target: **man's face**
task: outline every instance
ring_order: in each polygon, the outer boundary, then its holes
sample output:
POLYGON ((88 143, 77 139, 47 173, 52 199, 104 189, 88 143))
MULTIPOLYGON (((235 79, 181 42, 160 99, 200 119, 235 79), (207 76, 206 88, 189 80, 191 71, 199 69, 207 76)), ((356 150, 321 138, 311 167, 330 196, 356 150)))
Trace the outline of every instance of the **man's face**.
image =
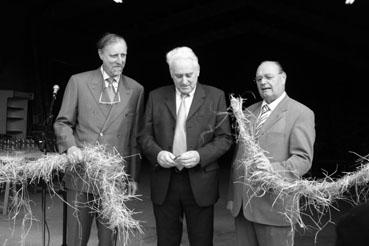
POLYGON ((272 62, 263 62, 258 68, 256 74, 256 78, 255 78, 260 96, 268 103, 270 103, 277 99, 285 90, 286 74, 283 72, 281 72, 279 66, 272 62))
POLYGON ((171 68, 171 76, 177 89, 182 93, 183 93, 187 94, 191 92, 195 89, 198 79, 199 73, 199 66, 195 65, 193 61, 189 59, 177 59, 173 61, 171 68))
POLYGON ((109 44, 102 49, 98 50, 99 56, 100 58, 103 62, 103 67, 105 72, 110 76, 114 77, 120 75, 121 75, 122 72, 126 62, 127 51, 127 47, 125 42, 123 40, 119 40, 119 41, 109 44))

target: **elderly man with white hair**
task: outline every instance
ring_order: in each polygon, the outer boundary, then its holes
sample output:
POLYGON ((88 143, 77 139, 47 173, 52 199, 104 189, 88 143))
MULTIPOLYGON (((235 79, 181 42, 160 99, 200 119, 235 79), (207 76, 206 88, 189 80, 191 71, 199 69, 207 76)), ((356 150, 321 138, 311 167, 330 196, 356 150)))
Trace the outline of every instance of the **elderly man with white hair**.
POLYGON ((167 53, 167 62, 174 85, 165 86, 152 91, 149 96, 146 109, 144 127, 140 134, 139 139, 143 152, 152 165, 151 186, 151 194, 156 222, 157 240, 159 246, 176 246, 180 245, 182 234, 183 219, 185 215, 190 245, 195 246, 208 246, 213 245, 213 227, 214 205, 218 198, 218 172, 219 166, 217 161, 230 147, 232 143, 229 120, 227 114, 224 92, 214 87, 198 83, 200 68, 197 57, 189 47, 178 47, 167 53))

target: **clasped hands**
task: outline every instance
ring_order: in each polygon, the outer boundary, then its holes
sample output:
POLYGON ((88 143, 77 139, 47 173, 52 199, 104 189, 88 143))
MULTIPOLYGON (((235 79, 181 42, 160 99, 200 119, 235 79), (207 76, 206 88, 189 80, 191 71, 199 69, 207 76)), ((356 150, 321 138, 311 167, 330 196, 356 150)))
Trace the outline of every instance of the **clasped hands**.
MULTIPOLYGON (((81 149, 76 146, 71 146, 67 151, 67 157, 70 163, 72 164, 76 164, 82 162, 83 162, 84 158, 83 154, 81 150, 81 149)), ((129 181, 128 186, 128 194, 131 195, 135 195, 138 189, 138 186, 137 182, 133 181, 129 181)))
POLYGON ((197 165, 200 161, 200 156, 198 152, 193 150, 185 152, 178 156, 176 156, 172 153, 168 151, 162 150, 164 151, 160 151, 157 157, 157 162, 158 160, 159 165, 165 168, 177 167, 178 169, 187 168, 191 168, 197 165))

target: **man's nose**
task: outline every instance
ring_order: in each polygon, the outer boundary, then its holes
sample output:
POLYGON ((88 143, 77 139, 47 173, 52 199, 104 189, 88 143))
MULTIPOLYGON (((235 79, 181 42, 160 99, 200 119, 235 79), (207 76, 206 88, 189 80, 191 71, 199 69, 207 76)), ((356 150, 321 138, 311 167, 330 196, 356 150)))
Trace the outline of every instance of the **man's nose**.
POLYGON ((124 60, 124 58, 120 56, 118 56, 117 61, 118 63, 122 64, 124 60))
POLYGON ((260 81, 261 84, 265 84, 268 80, 264 77, 262 77, 260 81))
POLYGON ((182 80, 182 84, 183 84, 187 85, 189 82, 189 80, 185 77, 183 77, 182 80))

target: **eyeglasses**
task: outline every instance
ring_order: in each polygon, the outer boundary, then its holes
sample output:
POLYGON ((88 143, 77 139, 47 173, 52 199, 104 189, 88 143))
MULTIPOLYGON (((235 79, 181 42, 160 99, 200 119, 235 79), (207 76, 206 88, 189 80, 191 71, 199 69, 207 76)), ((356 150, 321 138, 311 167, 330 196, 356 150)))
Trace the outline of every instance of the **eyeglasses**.
POLYGON ((106 90, 103 90, 100 95, 99 102, 101 104, 105 104, 112 105, 118 103, 122 102, 121 101, 120 94, 119 92, 115 93, 114 99, 111 101, 109 97, 109 95, 108 97, 104 91, 106 90))
POLYGON ((280 74, 282 74, 282 72, 277 73, 279 74, 265 74, 261 76, 257 76, 254 80, 256 83, 260 83, 261 82, 263 78, 267 80, 267 81, 271 81, 272 80, 280 74))

